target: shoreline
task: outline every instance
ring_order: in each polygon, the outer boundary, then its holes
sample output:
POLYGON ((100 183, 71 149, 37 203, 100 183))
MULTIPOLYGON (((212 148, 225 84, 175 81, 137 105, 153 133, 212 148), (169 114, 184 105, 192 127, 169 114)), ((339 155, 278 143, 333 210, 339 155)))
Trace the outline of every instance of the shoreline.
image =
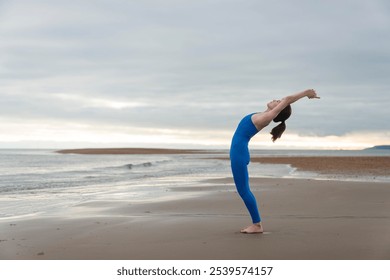
MULTIPOLYGON (((384 177, 389 176, 390 164, 390 156, 294 156, 260 156, 256 155, 251 157, 251 162, 263 164, 278 164, 289 165, 300 171, 314 172, 318 174, 329 175, 342 175, 360 177, 358 176, 384 177)), ((83 149, 67 149, 54 151, 57 153, 64 154, 104 155, 146 155, 181 154, 187 154, 214 155, 213 159, 229 160, 228 152, 215 150, 183 149, 149 148, 87 148, 83 149), (217 156, 218 154, 225 155, 221 157, 217 156)))
POLYGON ((178 192, 198 192, 199 195, 176 200, 133 204, 123 200, 85 201, 53 216, 45 215, 0 221, 0 259, 18 260, 61 259, 81 260, 86 259, 150 260, 233 259, 317 260, 327 260, 390 259, 390 206, 386 201, 390 191, 388 184, 292 179, 273 179, 251 178, 252 190, 257 198, 265 229, 265 234, 248 235, 239 233, 239 229, 250 223, 249 214, 236 192, 231 178, 206 179, 189 187, 176 190, 178 192))
MULTIPOLYGON (((390 194, 389 183, 328 180, 281 178, 256 178, 254 173, 250 177, 251 188, 257 199, 265 230, 265 234, 249 235, 239 233, 240 229, 250 224, 250 219, 244 204, 238 195, 231 177, 212 178, 201 172, 196 180, 190 181, 184 176, 173 186, 169 184, 162 189, 168 198, 139 201, 132 200, 132 182, 104 195, 94 196, 63 208, 30 216, 9 217, 0 220, 0 259, 5 260, 185 260, 197 259, 202 260, 261 260, 390 260, 390 206, 387 200, 390 194)), ((344 172, 354 172, 359 175, 377 168, 376 156, 364 164, 368 157, 344 157, 338 161, 335 157, 256 157, 251 161, 268 160, 276 164, 301 164, 303 168, 317 168, 329 172, 336 168, 344 172)), ((146 154, 167 153, 166 149, 129 149, 131 153, 138 152, 146 154)), ((199 153, 199 150, 172 150, 173 154, 191 151, 198 154, 206 154, 205 158, 215 159, 219 156, 217 152, 199 153)), ((140 191, 154 186, 150 181, 140 191)), ((387 168, 387 163, 382 163, 382 167, 387 168)), ((87 149, 90 153, 96 149, 87 149)), ((113 149, 117 152, 124 149, 113 149)))
MULTIPOLYGON (((299 171, 308 172, 313 172, 324 175, 346 176, 363 177, 367 176, 376 177, 389 177, 390 163, 390 157, 386 156, 275 156, 271 157, 267 156, 253 156, 250 160, 251 163, 282 165, 289 165, 299 171)), ((229 160, 229 157, 216 157, 216 159, 225 160, 229 160)))

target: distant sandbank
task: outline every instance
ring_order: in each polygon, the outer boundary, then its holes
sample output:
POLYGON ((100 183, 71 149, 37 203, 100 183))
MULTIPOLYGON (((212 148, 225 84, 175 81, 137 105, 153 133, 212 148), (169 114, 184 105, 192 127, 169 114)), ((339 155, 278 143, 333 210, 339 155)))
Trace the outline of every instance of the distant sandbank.
POLYGON ((207 153, 207 150, 185 149, 175 149, 153 148, 86 148, 82 149, 67 149, 55 151, 58 153, 65 154, 91 154, 89 155, 97 154, 101 155, 102 154, 186 154, 203 153, 207 153))

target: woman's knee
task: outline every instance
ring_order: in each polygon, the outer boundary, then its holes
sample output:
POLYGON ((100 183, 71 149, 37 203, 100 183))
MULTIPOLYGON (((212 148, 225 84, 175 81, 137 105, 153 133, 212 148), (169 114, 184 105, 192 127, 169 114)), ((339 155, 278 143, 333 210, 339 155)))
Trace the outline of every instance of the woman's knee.
POLYGON ((250 193, 249 187, 245 186, 243 186, 238 188, 237 187, 237 191, 240 196, 243 200, 245 200, 251 196, 251 191, 250 193))

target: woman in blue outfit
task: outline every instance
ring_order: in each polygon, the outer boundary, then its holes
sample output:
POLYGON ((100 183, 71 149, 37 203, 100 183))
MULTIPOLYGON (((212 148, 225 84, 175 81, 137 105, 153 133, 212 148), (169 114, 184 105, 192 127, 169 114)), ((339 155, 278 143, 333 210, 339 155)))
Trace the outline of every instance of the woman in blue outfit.
POLYGON ((309 89, 302 92, 290 95, 280 100, 273 100, 267 104, 267 109, 263 112, 250 114, 244 117, 239 123, 232 140, 230 151, 231 166, 234 180, 237 190, 244 202, 249 212, 252 219, 252 224, 240 231, 243 233, 263 233, 263 228, 255 197, 251 191, 249 186, 248 165, 250 161, 250 156, 248 146, 250 139, 265 127, 269 125, 271 121, 282 122, 271 130, 272 140, 275 141, 280 138, 286 127, 285 122, 291 115, 291 104, 304 97, 313 98, 319 98, 313 89, 309 89))

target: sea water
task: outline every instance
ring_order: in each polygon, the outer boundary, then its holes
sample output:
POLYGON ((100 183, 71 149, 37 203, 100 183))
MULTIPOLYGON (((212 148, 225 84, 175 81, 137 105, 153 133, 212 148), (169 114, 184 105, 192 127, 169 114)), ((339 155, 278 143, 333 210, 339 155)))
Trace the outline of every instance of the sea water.
MULTIPOLYGON (((79 204, 85 201, 98 200, 121 200, 125 199, 134 202, 140 202, 169 199, 179 195, 171 191, 176 187, 186 187, 202 178, 225 177, 229 174, 229 162, 225 160, 206 159, 199 155, 94 155, 60 154, 52 150, 0 150, 0 219, 10 217, 32 215, 39 213, 48 213, 79 204)), ((183 191, 182 195, 189 195, 183 191)))
MULTIPOLYGON (((88 201, 95 200, 121 200, 125 199, 133 203, 169 199, 176 199, 180 195, 189 195, 190 192, 174 192, 174 188, 180 188, 199 185, 199 181, 207 179, 231 177, 230 161, 215 158, 228 157, 228 151, 211 151, 207 154, 121 155, 93 155, 59 154, 52 150, 9 150, 0 150, 0 219, 42 213, 46 214, 88 201)), ((311 172, 300 172, 288 165, 278 165, 253 163, 248 166, 250 175, 256 177, 281 178, 305 178, 330 179, 311 172)), ((339 156, 384 155, 387 151, 327 151, 274 151, 256 150, 251 152, 251 156, 275 156, 279 155, 296 156, 339 156)), ((358 178, 358 180, 381 180, 390 182, 389 176, 384 178, 358 178)), ((345 177, 340 179, 347 180, 354 179, 345 177)))

